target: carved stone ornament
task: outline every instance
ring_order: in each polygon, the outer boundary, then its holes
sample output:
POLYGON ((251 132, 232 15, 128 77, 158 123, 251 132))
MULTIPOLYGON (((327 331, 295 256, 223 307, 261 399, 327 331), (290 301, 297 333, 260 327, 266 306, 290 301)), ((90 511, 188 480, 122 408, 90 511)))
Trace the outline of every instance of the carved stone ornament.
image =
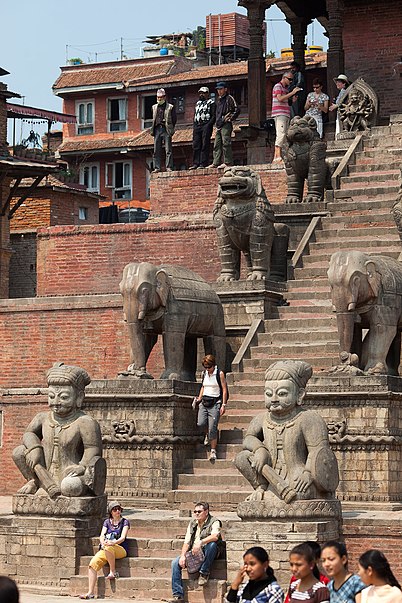
MULTIPOLYGON (((213 212, 213 217, 217 232, 218 245, 221 262, 221 272, 217 282, 234 281, 240 279, 240 260, 242 252, 246 263, 248 280, 259 280, 269 278, 274 239, 277 233, 283 240, 285 224, 274 224, 274 214, 266 195, 259 174, 250 168, 243 166, 234 166, 225 168, 223 176, 219 179, 218 195, 213 212)), ((286 249, 279 249, 285 263, 288 237, 287 231, 286 244, 286 249)))
POLYGON ((106 514, 106 509, 107 495, 103 495, 94 497, 70 497, 60 496, 51 500, 44 490, 40 490, 34 495, 17 494, 13 496, 12 505, 13 514, 41 515, 67 517, 89 517, 87 516, 101 517, 106 514))
MULTIPOLYGON (((235 458, 235 464, 238 469, 254 488, 254 492, 246 499, 246 503, 264 502, 261 508, 268 515, 271 509, 284 508, 284 514, 288 513, 290 504, 306 500, 316 501, 320 499, 335 501, 335 493, 339 480, 338 465, 334 454, 329 445, 328 429, 324 420, 316 411, 300 409, 305 393, 305 387, 312 374, 312 366, 302 361, 281 361, 275 363, 268 368, 265 375, 265 397, 267 412, 257 415, 250 423, 243 442, 243 449, 235 458)), ((303 505, 299 508, 311 508, 303 505)))
POLYGON ((376 93, 364 79, 360 77, 350 85, 338 108, 338 114, 343 131, 352 132, 363 131, 368 129, 377 123, 378 117, 378 97, 376 93))
POLYGON ((322 518, 324 519, 341 517, 341 503, 337 500, 316 499, 314 500, 298 500, 288 504, 284 504, 278 499, 272 496, 269 500, 255 501, 245 501, 238 504, 237 511, 238 516, 243 520, 268 519, 300 519, 305 520, 322 518))
MULTIPOLYGON (((391 213, 394 219, 395 223, 397 227, 398 233, 402 242, 402 181, 399 189, 397 198, 392 208, 391 213)), ((402 178, 402 169, 401 171, 401 180, 402 178)))
POLYGON ((317 129, 317 123, 312 116, 296 117, 291 120, 286 136, 286 142, 283 147, 283 155, 286 168, 288 191, 285 203, 314 202, 321 202, 323 198, 328 169, 326 162, 326 142, 320 139, 317 129), (307 181, 307 196, 303 199, 304 182, 307 181))
POLYGON ((165 368, 160 378, 188 381, 195 381, 197 346, 197 337, 203 337, 205 354, 214 353, 219 366, 225 367, 226 343, 226 336, 222 304, 216 292, 205 280, 187 268, 179 266, 156 266, 147 262, 126 264, 119 288, 123 298, 123 307, 131 345, 131 363, 126 371, 119 376, 137 379, 148 379, 153 377, 146 371, 146 364, 159 335, 163 337, 163 349, 165 368))
POLYGON ((106 463, 102 455, 102 443, 100 427, 97 421, 81 410, 85 394, 85 388, 90 382, 89 375, 83 368, 68 366, 58 362, 47 373, 49 411, 39 413, 34 417, 24 433, 21 445, 14 449, 13 454, 14 461, 28 482, 18 492, 16 507, 21 512, 22 507, 44 512, 46 508, 59 509, 63 510, 62 514, 73 514, 81 509, 85 509, 87 504, 95 506, 99 503, 73 500, 90 497, 103 497, 106 478, 106 463), (70 503, 70 512, 66 510, 70 503))

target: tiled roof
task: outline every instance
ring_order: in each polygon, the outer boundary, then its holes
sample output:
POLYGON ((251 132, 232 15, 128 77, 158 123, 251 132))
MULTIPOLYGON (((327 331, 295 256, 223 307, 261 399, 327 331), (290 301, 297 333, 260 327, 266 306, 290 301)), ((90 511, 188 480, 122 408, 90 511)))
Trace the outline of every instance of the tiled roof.
MULTIPOLYGON (((58 179, 57 177, 52 175, 48 175, 38 184, 37 188, 54 187, 68 191, 73 191, 78 193, 95 197, 104 198, 99 194, 87 191, 85 186, 73 182, 69 183, 58 179)), ((24 178, 20 181, 19 187, 28 187, 32 185, 32 178, 24 178)))
MULTIPOLYGON (((153 148, 154 140, 150 133, 150 129, 145 129, 135 136, 127 137, 122 136, 113 138, 89 140, 91 139, 79 140, 75 138, 67 140, 58 148, 59 152, 81 152, 102 149, 133 149, 153 148)), ((188 143, 192 143, 193 131, 193 124, 185 126, 178 126, 173 136, 173 145, 188 143)), ((234 131, 239 131, 242 124, 247 124, 247 119, 237 120, 234 124, 234 131)))
MULTIPOLYGON (((207 83, 213 81, 225 80, 237 79, 246 77, 248 72, 248 65, 247 61, 239 61, 234 63, 219 65, 197 67, 190 70, 168 75, 158 82, 166 88, 170 85, 174 86, 179 83, 181 84, 186 83, 191 84, 199 82, 207 83)), ((275 76, 283 72, 290 64, 292 58, 278 59, 266 59, 266 71, 268 76, 275 76)), ((309 55, 305 57, 306 67, 326 65, 327 56, 325 52, 313 55, 309 55)), ((148 81, 144 80, 140 82, 136 81, 129 81, 129 88, 133 89, 144 87, 148 85, 155 85, 155 81, 148 81)))
POLYGON ((176 72, 185 69, 189 70, 189 61, 174 57, 170 59, 153 61, 149 60, 140 61, 142 60, 120 61, 115 63, 87 64, 75 66, 62 67, 60 75, 54 84, 52 89, 57 90, 72 87, 104 85, 105 84, 117 84, 125 82, 138 81, 168 76, 172 71, 176 72))

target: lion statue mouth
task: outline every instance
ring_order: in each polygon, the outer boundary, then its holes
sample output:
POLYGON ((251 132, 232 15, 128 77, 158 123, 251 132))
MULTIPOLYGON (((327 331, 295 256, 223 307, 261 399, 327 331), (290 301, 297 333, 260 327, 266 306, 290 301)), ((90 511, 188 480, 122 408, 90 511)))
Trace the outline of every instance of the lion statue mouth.
POLYGON ((233 168, 226 169, 224 174, 219 181, 220 192, 222 197, 226 199, 235 198, 233 197, 249 198, 256 194, 256 182, 250 169, 246 168, 241 168, 233 168))

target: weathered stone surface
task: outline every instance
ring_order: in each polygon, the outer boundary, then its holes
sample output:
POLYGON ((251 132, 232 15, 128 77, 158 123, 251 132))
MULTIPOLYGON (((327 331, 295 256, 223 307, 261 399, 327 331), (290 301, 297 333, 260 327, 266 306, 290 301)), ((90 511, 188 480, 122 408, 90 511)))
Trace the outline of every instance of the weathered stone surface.
POLYGON ((311 518, 317 518, 324 519, 332 518, 339 519, 341 516, 341 503, 337 500, 316 499, 312 500, 297 500, 285 505, 272 495, 268 500, 254 501, 245 501, 239 504, 237 510, 238 515, 244 520, 263 519, 282 519, 307 520, 311 518))
POLYGON ((342 100, 338 109, 338 113, 341 125, 344 132, 356 132, 360 130, 366 130, 377 123, 378 115, 378 96, 374 90, 364 79, 360 77, 351 84, 342 100))
POLYGON ((17 494, 13 496, 13 513, 17 514, 36 515, 41 515, 45 514, 51 516, 81 517, 94 516, 98 518, 106 515, 106 503, 107 497, 104 495, 93 497, 73 497, 59 496, 55 499, 51 499, 44 491, 42 496, 39 491, 35 494, 17 494))
POLYGON ((286 135, 287 141, 283 148, 283 155, 286 168, 288 187, 288 192, 285 203, 313 202, 318 202, 323 199, 324 189, 327 177, 326 152, 326 143, 319 138, 315 119, 309 116, 301 117, 296 116, 291 121, 286 135), (305 179, 307 183, 307 195, 302 199, 305 179))
POLYGON ((212 353, 216 356, 219 366, 225 367, 226 339, 222 304, 212 287, 198 275, 186 268, 178 266, 156 266, 146 262, 128 264, 124 269, 120 289, 122 294, 125 319, 128 325, 131 350, 131 363, 128 368, 122 375, 138 379, 150 379, 154 378, 146 371, 147 361, 157 341, 158 335, 162 333, 165 368, 160 379, 181 379, 185 381, 195 381, 197 341, 197 337, 204 337, 205 354, 212 353))
MULTIPOLYGON (((87 372, 79 367, 67 366, 58 362, 48 372, 48 403, 51 411, 37 414, 32 420, 24 434, 21 445, 14 449, 13 458, 17 466, 28 481, 19 491, 22 496, 15 504, 15 513, 44 513, 52 509, 55 513, 58 509, 63 515, 68 514, 69 498, 78 498, 90 496, 98 497, 103 494, 106 477, 106 464, 102 456, 102 442, 99 424, 91 417, 81 410, 85 395, 85 387, 91 382, 87 372), (63 501, 57 501, 61 496, 63 501), (51 499, 57 502, 51 503, 51 499)), ((87 504, 84 500, 71 503, 72 512, 85 509, 87 504)), ((102 504, 98 505, 94 504, 92 514, 97 507, 98 513, 103 511, 102 504)))
MULTIPOLYGON (((252 517, 258 517, 257 513, 261 512, 263 518, 269 516, 270 508, 274 516, 286 516, 293 513, 293 508, 289 507, 290 502, 304 500, 314 500, 311 505, 296 506, 294 511, 301 515, 303 508, 309 514, 314 508, 319 509, 323 505, 313 499, 326 499, 335 502, 335 491, 339 481, 337 460, 330 448, 327 427, 322 417, 315 411, 304 411, 300 409, 305 393, 305 388, 312 374, 312 367, 303 361, 281 361, 275 363, 268 368, 265 375, 265 403, 267 411, 256 416, 249 425, 243 443, 243 451, 237 454, 234 464, 256 490, 246 500, 245 507, 240 507, 240 512, 252 517), (248 501, 266 503, 247 507, 248 501)), ((326 511, 330 515, 334 513, 335 505, 326 511)))
POLYGON ((370 374, 386 374, 397 375, 400 361, 400 332, 402 328, 402 264, 391 257, 367 254, 360 251, 338 251, 331 256, 328 274, 331 289, 333 306, 336 312, 341 354, 356 352, 360 359, 359 367, 370 374), (368 334, 363 338, 362 329, 369 329, 368 334))
POLYGON ((221 262, 221 272, 217 282, 234 281, 240 279, 240 257, 243 252, 247 267, 247 280, 259 280, 269 277, 271 273, 271 266, 275 268, 275 278, 283 281, 287 280, 286 257, 289 235, 289 228, 284 224, 274 224, 275 218, 258 173, 248 167, 240 166, 226 167, 223 176, 219 179, 218 196, 214 206, 213 215, 215 225, 217 229, 218 246, 221 262), (271 263, 272 252, 276 254, 275 260, 271 263))

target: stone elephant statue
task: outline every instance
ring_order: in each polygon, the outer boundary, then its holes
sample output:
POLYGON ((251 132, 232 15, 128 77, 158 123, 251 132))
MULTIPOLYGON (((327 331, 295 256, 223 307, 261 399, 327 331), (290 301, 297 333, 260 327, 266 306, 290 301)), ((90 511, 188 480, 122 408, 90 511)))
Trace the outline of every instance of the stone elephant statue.
POLYGON ((358 366, 369 374, 384 374, 397 375, 400 359, 402 316, 402 264, 392 258, 385 256, 374 256, 358 251, 339 251, 332 255, 328 271, 328 277, 331 288, 333 308, 336 313, 341 357, 343 362, 346 354, 357 354, 359 358, 358 366), (363 329, 369 330, 363 339, 363 329))
POLYGON ((125 373, 136 378, 153 378, 146 370, 147 361, 160 333, 163 338, 163 349, 165 368, 160 379, 179 379, 187 381, 195 381, 197 354, 197 337, 203 337, 205 354, 211 353, 216 356, 218 366, 225 368, 226 341, 223 309, 219 297, 209 284, 196 274, 188 269, 178 266, 156 266, 147 262, 126 264, 120 285, 125 319, 128 325, 131 349, 131 363, 125 373))

